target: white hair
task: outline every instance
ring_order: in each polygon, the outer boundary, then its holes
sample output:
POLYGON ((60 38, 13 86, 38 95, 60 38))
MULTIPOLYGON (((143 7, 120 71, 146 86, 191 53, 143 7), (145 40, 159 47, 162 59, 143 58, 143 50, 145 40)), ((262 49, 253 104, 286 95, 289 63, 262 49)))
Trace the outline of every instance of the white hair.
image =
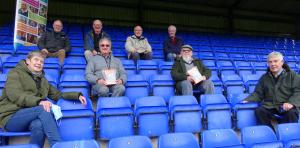
POLYGON ((270 58, 275 57, 279 58, 282 62, 284 58, 283 56, 280 52, 274 51, 272 52, 269 54, 268 54, 267 58, 268 62, 270 58))

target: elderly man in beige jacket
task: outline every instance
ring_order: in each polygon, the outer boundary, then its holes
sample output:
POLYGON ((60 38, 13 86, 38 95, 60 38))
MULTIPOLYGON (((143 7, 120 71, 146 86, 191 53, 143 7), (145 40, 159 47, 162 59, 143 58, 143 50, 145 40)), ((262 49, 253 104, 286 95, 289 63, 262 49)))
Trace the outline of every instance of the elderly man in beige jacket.
POLYGON ((136 63, 136 61, 141 59, 144 60, 151 60, 152 58, 152 49, 149 43, 148 42, 147 38, 146 38, 143 36, 142 35, 143 31, 141 26, 138 25, 134 27, 134 35, 127 37, 127 38, 126 42, 125 47, 128 53, 128 57, 129 59, 133 59, 136 63))

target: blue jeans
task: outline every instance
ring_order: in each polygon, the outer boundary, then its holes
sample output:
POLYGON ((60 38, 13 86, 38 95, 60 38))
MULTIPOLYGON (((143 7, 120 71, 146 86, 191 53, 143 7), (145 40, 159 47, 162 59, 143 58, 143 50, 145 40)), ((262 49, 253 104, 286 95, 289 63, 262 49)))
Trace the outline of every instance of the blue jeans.
POLYGON ((45 137, 47 137, 50 145, 52 147, 56 142, 61 141, 60 135, 59 135, 57 126, 53 114, 50 112, 46 112, 43 107, 44 106, 38 106, 34 107, 21 109, 14 114, 8 121, 5 126, 6 131, 17 132, 22 132, 30 130, 31 132, 30 143, 32 144, 36 144, 40 147, 43 147, 45 139, 45 137))
POLYGON ((212 81, 210 80, 205 80, 196 85, 193 85, 190 81, 186 80, 182 81, 181 81, 176 84, 176 90, 179 91, 180 96, 181 95, 193 95, 193 89, 202 90, 204 90, 204 93, 207 94, 214 94, 214 85, 212 81))

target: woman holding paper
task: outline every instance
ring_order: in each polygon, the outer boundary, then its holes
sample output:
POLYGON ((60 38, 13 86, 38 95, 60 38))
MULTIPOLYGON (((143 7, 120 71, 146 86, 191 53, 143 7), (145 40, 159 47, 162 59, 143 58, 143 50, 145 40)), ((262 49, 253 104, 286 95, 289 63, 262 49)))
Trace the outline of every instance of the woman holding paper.
POLYGON ((205 94, 213 94, 214 92, 214 85, 212 81, 208 80, 211 75, 211 71, 203 65, 203 63, 198 59, 196 59, 192 57, 193 53, 193 48, 189 45, 183 45, 181 48, 180 58, 175 59, 173 66, 172 65, 171 75, 173 79, 176 83, 176 89, 180 95, 193 95, 193 89, 198 89, 202 91, 203 89, 205 94))
POLYGON ((111 40, 108 38, 102 38, 99 42, 100 54, 92 57, 88 62, 86 69, 85 75, 88 82, 93 85, 92 86, 93 93, 99 97, 105 97, 109 96, 110 91, 112 93, 111 97, 123 96, 124 92, 125 92, 125 88, 124 84, 126 83, 127 79, 126 71, 125 70, 120 60, 114 57, 111 53, 111 40))
POLYGON ((49 142, 50 146, 52 146, 57 142, 61 141, 58 131, 54 116, 51 112, 52 103, 45 98, 50 98, 54 100, 58 100, 59 98, 70 99, 79 99, 82 104, 86 106, 86 99, 78 92, 68 92, 62 93, 50 84, 44 76, 43 67, 46 56, 39 51, 31 51, 25 60, 21 60, 15 68, 11 70, 8 74, 6 83, 0 101, 0 122, 1 128, 11 132, 24 132, 29 131, 31 132, 30 143, 38 145, 39 147, 43 147, 46 136, 49 142))

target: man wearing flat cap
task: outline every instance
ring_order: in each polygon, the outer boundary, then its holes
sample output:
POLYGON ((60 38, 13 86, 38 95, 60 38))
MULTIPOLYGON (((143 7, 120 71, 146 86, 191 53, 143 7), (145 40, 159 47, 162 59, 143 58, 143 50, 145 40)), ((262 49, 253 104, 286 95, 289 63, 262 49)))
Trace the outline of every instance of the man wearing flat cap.
POLYGON ((193 48, 189 45, 182 45, 180 53, 180 57, 176 58, 172 67, 171 74, 172 77, 176 84, 176 90, 179 95, 193 95, 193 90, 200 90, 200 91, 205 93, 206 94, 214 94, 214 86, 213 82, 209 79, 211 75, 211 70, 204 66, 204 64, 198 59, 192 57, 193 55, 193 48))

